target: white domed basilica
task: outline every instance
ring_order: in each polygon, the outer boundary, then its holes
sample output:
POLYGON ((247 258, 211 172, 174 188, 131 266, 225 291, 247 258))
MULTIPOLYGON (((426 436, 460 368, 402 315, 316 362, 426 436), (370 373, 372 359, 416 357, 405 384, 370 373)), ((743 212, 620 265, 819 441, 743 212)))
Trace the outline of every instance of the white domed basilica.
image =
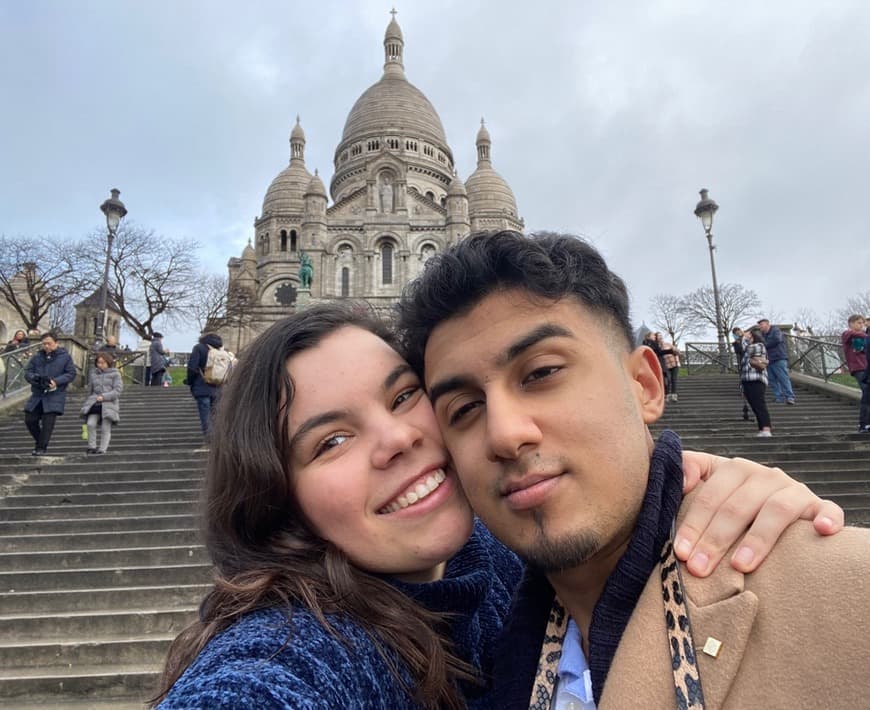
POLYGON ((477 137, 477 167, 464 184, 454 169, 453 155, 437 112, 423 93, 406 79, 403 62, 404 40, 394 16, 387 28, 384 41, 385 60, 383 76, 357 99, 350 111, 334 156, 334 173, 327 192, 321 177, 310 174, 305 164, 305 134, 298 118, 290 134, 290 164, 273 179, 264 197, 261 215, 254 221, 255 241, 229 262, 229 313, 245 311, 245 317, 229 318, 223 329, 226 344, 239 348, 271 322, 309 302, 348 297, 367 300, 378 310, 388 309, 400 296, 403 286, 420 272, 426 259, 473 231, 524 228, 511 187, 492 167, 490 136, 482 121, 477 137), (310 278, 299 270, 309 259, 314 272, 310 278))

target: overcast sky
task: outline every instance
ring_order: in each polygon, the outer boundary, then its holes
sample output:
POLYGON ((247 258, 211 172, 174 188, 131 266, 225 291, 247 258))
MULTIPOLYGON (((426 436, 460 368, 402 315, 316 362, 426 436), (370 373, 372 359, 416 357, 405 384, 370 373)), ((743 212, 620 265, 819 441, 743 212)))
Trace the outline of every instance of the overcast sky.
MULTIPOLYGON (((870 288, 870 178, 870 4, 863 0, 758 0, 709 3, 670 0, 543 2, 446 0, 397 4, 407 78, 428 96, 441 118, 462 179, 475 169, 475 135, 483 115, 492 137, 493 165, 512 187, 527 228, 571 231, 589 237, 631 287, 635 322, 650 321, 649 297, 662 292, 680 294, 711 283, 707 244, 693 211, 701 186, 721 205, 714 224, 718 279, 754 288, 773 317, 791 320, 802 307, 824 316, 870 288)), ((204 267, 218 273, 247 244, 267 186, 289 160, 288 136, 298 112, 307 135, 306 165, 330 181, 333 155, 348 113, 358 96, 381 77, 389 2, 200 1, 32 1, 0 3, 0 234, 78 237, 104 224, 98 205, 118 186, 134 222, 167 235, 198 238, 204 267)), ((167 330, 169 348, 189 349, 193 335, 167 330)))

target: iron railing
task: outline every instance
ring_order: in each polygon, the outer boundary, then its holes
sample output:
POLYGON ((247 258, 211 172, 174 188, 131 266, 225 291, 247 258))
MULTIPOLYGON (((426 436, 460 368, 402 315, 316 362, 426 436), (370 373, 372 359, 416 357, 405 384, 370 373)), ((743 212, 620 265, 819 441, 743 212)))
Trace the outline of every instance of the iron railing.
POLYGON ((0 400, 19 393, 30 386, 25 377, 25 373, 28 362, 41 347, 42 343, 38 342, 22 348, 0 354, 0 400))
POLYGON ((686 368, 687 374, 734 372, 738 372, 739 365, 733 352, 730 348, 724 353, 720 353, 718 342, 688 342, 684 344, 681 366, 686 368))
MULTIPOLYGON (((800 373, 820 378, 826 381, 834 374, 848 373, 838 336, 808 337, 789 334, 784 334, 788 352, 789 369, 800 373)), ((722 362, 720 360, 717 342, 687 342, 684 346, 682 366, 686 368, 688 374, 707 373, 721 371, 722 362)), ((728 372, 738 372, 740 363, 736 361, 736 356, 730 348, 725 365, 728 372)))
POLYGON ((839 336, 817 336, 811 337, 792 335, 785 335, 789 353, 789 367, 793 370, 808 375, 821 378, 828 381, 832 374, 849 373, 842 351, 839 336))
MULTIPOLYGON (((145 372, 144 359, 145 353, 142 351, 122 351, 113 352, 113 357, 114 361, 113 366, 121 373, 122 381, 126 384, 137 384, 141 385, 145 383, 145 372)), ((90 354, 87 376, 88 381, 94 368, 94 360, 99 351, 90 354)))

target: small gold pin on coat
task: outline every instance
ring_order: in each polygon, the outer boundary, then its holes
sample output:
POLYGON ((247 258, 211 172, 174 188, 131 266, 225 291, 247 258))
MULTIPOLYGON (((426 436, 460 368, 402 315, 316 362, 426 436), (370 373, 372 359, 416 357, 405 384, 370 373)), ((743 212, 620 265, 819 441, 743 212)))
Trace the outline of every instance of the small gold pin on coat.
POLYGON ((723 644, 721 641, 713 637, 708 637, 702 650, 705 654, 717 659, 723 644))

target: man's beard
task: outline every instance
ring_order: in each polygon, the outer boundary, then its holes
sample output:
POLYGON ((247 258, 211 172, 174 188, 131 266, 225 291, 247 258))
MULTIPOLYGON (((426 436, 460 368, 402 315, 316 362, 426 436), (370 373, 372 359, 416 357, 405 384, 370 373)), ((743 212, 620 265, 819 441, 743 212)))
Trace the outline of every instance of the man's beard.
POLYGON ((542 516, 537 512, 533 515, 537 529, 537 533, 535 541, 525 549, 516 551, 519 556, 528 564, 546 574, 555 573, 576 567, 586 562, 601 550, 602 542, 598 534, 589 530, 585 530, 555 538, 548 536, 544 529, 542 516))

